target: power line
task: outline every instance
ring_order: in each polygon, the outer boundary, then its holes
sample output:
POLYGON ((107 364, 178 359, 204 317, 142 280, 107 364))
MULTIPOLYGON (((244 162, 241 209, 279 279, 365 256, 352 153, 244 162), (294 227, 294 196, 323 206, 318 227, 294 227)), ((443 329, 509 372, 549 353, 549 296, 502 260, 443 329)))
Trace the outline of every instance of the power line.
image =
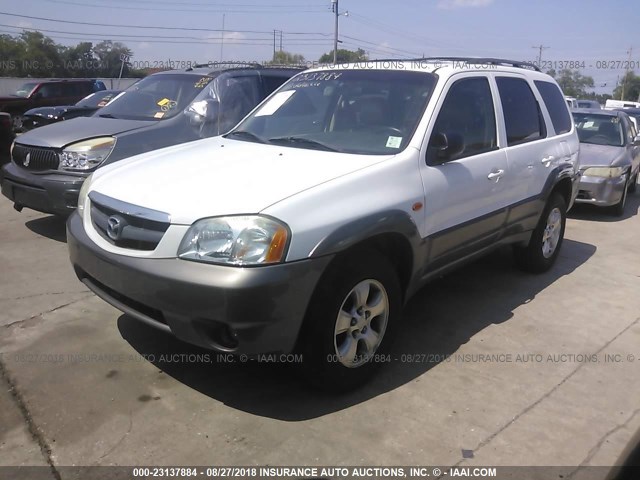
MULTIPOLYGON (((196 4, 181 4, 181 8, 170 8, 169 4, 165 4, 168 8, 154 6, 153 11, 203 12, 203 8, 208 13, 227 13, 234 12, 246 14, 256 13, 257 14, 287 14, 310 13, 324 13, 325 8, 311 7, 311 6, 298 10, 291 10, 295 6, 291 5, 286 6, 244 5, 204 5, 197 7, 197 9, 184 8, 183 5, 189 7, 196 7, 196 4)), ((113 5, 102 5, 88 4, 67 0, 44 0, 49 2, 91 8, 113 9, 113 5)), ((118 6, 117 8, 121 10, 136 10, 149 11, 149 7, 118 6)))
MULTIPOLYGON (((67 20, 51 19, 40 17, 16 14, 5 12, 0 12, 0 15, 52 22, 78 25, 97 26, 107 27, 126 28, 148 29, 167 30, 193 31, 216 32, 221 32, 221 29, 205 28, 183 27, 152 26, 136 25, 122 25, 75 21, 67 20)), ((330 34, 319 32, 283 32, 289 35, 318 35, 328 37, 332 35, 330 34)), ((239 30, 235 30, 235 32, 240 33, 271 34, 271 31, 239 30)))

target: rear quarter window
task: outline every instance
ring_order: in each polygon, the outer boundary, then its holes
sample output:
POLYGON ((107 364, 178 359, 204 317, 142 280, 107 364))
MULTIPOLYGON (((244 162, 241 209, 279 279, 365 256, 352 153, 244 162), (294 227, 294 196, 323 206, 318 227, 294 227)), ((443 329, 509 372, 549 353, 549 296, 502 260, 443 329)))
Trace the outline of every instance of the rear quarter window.
POLYGON ((571 118, 564 101, 563 95, 558 86, 553 83, 537 80, 534 83, 540 94, 550 115, 554 129, 557 134, 568 133, 571 129, 571 118))

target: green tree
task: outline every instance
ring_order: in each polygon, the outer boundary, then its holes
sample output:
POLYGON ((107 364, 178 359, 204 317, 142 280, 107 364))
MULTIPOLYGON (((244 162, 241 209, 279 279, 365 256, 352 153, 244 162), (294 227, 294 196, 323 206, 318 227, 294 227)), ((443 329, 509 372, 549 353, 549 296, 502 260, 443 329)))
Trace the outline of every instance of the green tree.
MULTIPOLYGON (((368 60, 368 56, 364 50, 359 48, 355 51, 344 49, 337 49, 337 63, 347 63, 352 62, 363 61, 368 60)), ((334 57, 333 51, 322 55, 319 60, 320 63, 333 63, 334 57)))
POLYGON ((24 76, 40 77, 45 76, 60 76, 64 74, 64 68, 61 61, 61 52, 63 47, 57 44, 50 38, 45 36, 41 32, 25 31, 19 35, 18 43, 21 45, 20 66, 20 74, 24 76))
MULTIPOLYGON (((96 44, 93 48, 93 53, 100 65, 99 69, 99 75, 94 76, 111 77, 118 77, 120 73, 121 63, 122 63, 120 57, 123 54, 129 57, 133 56, 132 51, 122 43, 106 40, 96 44)), ((123 70, 122 76, 125 77, 129 75, 129 66, 125 63, 123 70)))
POLYGON ((297 54, 284 51, 275 52, 271 61, 266 62, 266 64, 275 65, 280 65, 303 64, 305 61, 303 54, 297 54))
POLYGON ((98 74, 100 65, 98 61, 94 56, 93 51, 93 44, 90 42, 82 42, 72 47, 66 47, 61 53, 61 59, 67 76, 79 78, 84 77, 93 77, 98 74))
POLYGON ((564 95, 579 98, 583 98, 588 95, 587 88, 594 88, 594 82, 593 77, 582 75, 579 70, 562 69, 559 73, 552 69, 547 72, 550 76, 554 77, 563 91, 564 95))
POLYGON ((20 44, 17 39, 9 35, 4 34, 0 36, 0 76, 18 76, 22 75, 21 70, 21 62, 24 49, 23 45, 20 44))
POLYGON ((635 72, 629 70, 625 75, 617 87, 613 90, 613 98, 622 100, 635 101, 640 101, 640 76, 635 75, 635 72), (623 96, 623 86, 624 88, 624 99, 623 96))

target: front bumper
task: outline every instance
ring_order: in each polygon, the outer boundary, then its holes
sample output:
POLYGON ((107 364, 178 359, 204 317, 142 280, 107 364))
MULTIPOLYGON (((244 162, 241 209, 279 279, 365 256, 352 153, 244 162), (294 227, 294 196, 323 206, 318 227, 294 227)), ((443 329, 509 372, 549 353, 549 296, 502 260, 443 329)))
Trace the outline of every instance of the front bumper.
POLYGON ((34 173, 18 167, 15 163, 11 162, 2 167, 1 188, 2 194, 14 202, 17 208, 25 207, 42 212, 68 216, 75 210, 80 189, 85 177, 66 174, 50 173, 34 173))
POLYGON ((153 259, 123 256, 104 251, 87 236, 80 216, 76 212, 67 221, 67 241, 71 260, 79 279, 104 300, 133 317, 155 327, 170 333, 186 342, 217 351, 251 355, 276 352, 289 353, 294 348, 310 298, 324 270, 333 257, 327 256, 297 262, 261 267, 240 267, 213 265, 177 259, 153 259))
POLYGON ((583 175, 580 180, 578 195, 576 199, 576 203, 585 203, 603 207, 611 206, 619 203, 622 197, 627 179, 627 173, 619 177, 609 178, 589 176, 583 175))

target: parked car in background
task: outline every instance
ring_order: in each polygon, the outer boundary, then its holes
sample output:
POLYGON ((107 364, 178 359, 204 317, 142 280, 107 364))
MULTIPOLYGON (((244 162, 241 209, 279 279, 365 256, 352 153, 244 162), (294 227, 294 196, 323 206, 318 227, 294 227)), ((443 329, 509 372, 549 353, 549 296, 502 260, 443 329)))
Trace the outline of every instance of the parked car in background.
POLYGON ((605 109, 626 108, 640 108, 640 102, 636 102, 624 100, 607 99, 605 103, 605 109))
POLYGON ((580 109, 573 112, 574 119, 580 140, 580 161, 581 175, 579 191, 576 202, 611 208, 612 214, 623 215, 628 192, 636 192, 638 176, 640 166, 640 138, 627 114, 621 111, 580 109))
POLYGON ((227 353, 253 355, 272 352, 302 351, 306 377, 329 389, 357 388, 390 358, 389 349, 404 303, 430 279, 503 245, 513 245, 518 266, 530 272, 544 272, 553 266, 562 245, 567 211, 577 195, 579 140, 558 84, 534 66, 504 59, 446 59, 388 62, 345 65, 299 73, 225 135, 143 154, 97 170, 83 185, 77 209, 67 223, 67 243, 77 276, 97 295, 134 318, 200 346, 227 353))
POLYGON ((5 112, 0 112, 0 165, 10 161, 10 146, 15 136, 13 130, 11 115, 5 112))
POLYGON ((628 115, 630 119, 634 122, 634 125, 636 129, 636 131, 640 132, 640 108, 616 108, 612 110, 615 110, 622 111, 628 115))
POLYGON ((45 81, 26 82, 12 95, 5 97, 0 97, 0 111, 11 114, 14 131, 18 132, 22 130, 22 114, 28 110, 38 107, 74 104, 91 93, 107 89, 103 82, 95 79, 54 79, 45 81))
POLYGON ((230 66, 218 65, 214 68, 204 67, 157 73, 144 78, 127 89, 91 117, 73 119, 46 126, 24 133, 17 138, 12 149, 12 162, 2 168, 2 193, 12 201, 17 210, 27 207, 39 211, 67 216, 75 209, 79 191, 86 176, 99 167, 140 153, 223 133, 229 130, 266 96, 301 69, 258 66, 230 66))
POLYGON ((594 100, 578 99, 577 102, 577 108, 602 109, 600 108, 602 108, 600 104, 596 101, 594 100))
POLYGON ((46 107, 41 107, 29 110, 23 114, 22 126, 25 131, 72 118, 90 116, 98 110, 105 106, 121 92, 120 90, 104 90, 98 92, 92 93, 84 98, 74 105, 69 105, 46 107))
POLYGON ((571 109, 576 108, 578 108, 577 98, 573 97, 566 96, 564 97, 567 104, 571 109))

